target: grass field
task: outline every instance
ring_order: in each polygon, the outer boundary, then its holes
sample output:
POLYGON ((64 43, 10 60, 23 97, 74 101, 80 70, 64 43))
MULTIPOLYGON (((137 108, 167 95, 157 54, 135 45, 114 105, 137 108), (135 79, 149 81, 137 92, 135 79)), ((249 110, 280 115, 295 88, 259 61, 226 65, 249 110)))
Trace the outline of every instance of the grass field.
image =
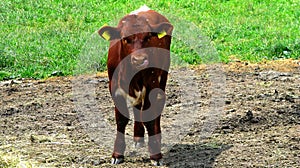
MULTIPOLYGON (((140 7, 141 5, 146 4, 151 8, 169 16, 183 20, 187 23, 193 23, 203 35, 207 37, 211 44, 216 50, 221 61, 226 62, 236 59, 254 62, 264 59, 277 59, 288 58, 299 59, 300 51, 300 33, 299 29, 300 5, 300 0, 250 0, 215 0, 211 1, 197 0, 179 0, 172 2, 165 0, 159 1, 149 0, 145 1, 113 0, 67 0, 61 1, 55 0, 49 1, 17 0, 2 0, 0 4, 0 23, 1 27, 0 36, 0 80, 21 77, 44 78, 57 75, 73 75, 75 71, 82 50, 86 43, 99 28, 106 23, 115 23, 125 14, 140 7)), ((205 63, 189 46, 178 40, 172 44, 172 52, 187 62, 193 64, 205 63)), ((105 59, 103 55, 101 60, 93 64, 99 71, 104 69, 105 59)), ((191 33, 184 36, 193 36, 191 33)))

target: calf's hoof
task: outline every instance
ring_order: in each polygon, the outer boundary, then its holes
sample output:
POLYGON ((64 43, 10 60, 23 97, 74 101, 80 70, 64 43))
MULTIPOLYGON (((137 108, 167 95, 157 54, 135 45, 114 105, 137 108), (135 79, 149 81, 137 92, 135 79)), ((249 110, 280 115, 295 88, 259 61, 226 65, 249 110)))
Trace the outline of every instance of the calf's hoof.
POLYGON ((111 163, 112 164, 120 164, 124 162, 124 158, 112 158, 111 163))
POLYGON ((163 164, 161 160, 151 160, 151 164, 154 166, 163 166, 163 164))

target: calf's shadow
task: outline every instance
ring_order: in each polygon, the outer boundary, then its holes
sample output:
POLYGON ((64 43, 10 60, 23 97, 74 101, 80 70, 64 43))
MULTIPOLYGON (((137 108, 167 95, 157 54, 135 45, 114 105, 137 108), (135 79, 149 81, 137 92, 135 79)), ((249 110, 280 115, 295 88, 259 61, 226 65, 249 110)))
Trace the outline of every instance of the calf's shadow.
POLYGON ((195 144, 191 145, 187 144, 177 144, 172 147, 168 152, 164 154, 164 164, 169 167, 173 168, 182 167, 188 168, 189 167, 193 168, 196 167, 200 167, 206 168, 213 167, 216 157, 222 153, 222 152, 231 148, 233 146, 229 145, 219 144, 218 145, 214 144, 208 144, 204 143, 202 144, 195 144))

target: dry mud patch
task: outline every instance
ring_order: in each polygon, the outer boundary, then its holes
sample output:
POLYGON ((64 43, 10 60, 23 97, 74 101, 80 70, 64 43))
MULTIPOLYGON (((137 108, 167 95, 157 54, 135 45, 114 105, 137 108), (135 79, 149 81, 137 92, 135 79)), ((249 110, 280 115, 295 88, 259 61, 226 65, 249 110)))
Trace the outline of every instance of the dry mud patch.
MULTIPOLYGON (((218 117, 213 130, 210 135, 203 138, 203 127, 210 114, 211 98, 215 92, 210 91, 211 81, 209 77, 209 72, 205 66, 171 69, 167 89, 168 98, 162 118, 163 137, 165 145, 176 142, 164 150, 165 167, 298 167, 300 155, 300 77, 299 62, 290 60, 267 62, 263 64, 252 64, 237 62, 222 66, 225 78, 223 94, 224 102, 223 112, 218 117), (181 110, 192 106, 197 108, 192 112, 197 114, 195 118, 191 119, 188 127, 178 127, 180 134, 180 140, 170 138, 168 130, 172 125, 172 121, 179 118, 181 110), (187 88, 192 86, 198 89, 197 95, 188 97, 188 101, 182 100, 187 88), (176 74, 187 79, 188 83, 179 82, 176 74), (181 74, 190 70, 194 75, 185 76, 181 74)), ((86 129, 91 121, 83 117, 76 107, 78 103, 78 97, 74 96, 73 77, 60 77, 44 80, 37 80, 24 79, 0 82, 0 106, 0 156, 13 156, 30 163, 35 167, 115 167, 110 164, 111 150, 107 147, 113 145, 113 140, 108 137, 106 141, 99 142, 96 137, 90 136, 91 129, 86 129)), ((114 127, 113 105, 108 90, 108 80, 104 74, 93 76, 82 76, 77 78, 85 84, 95 86, 96 90, 94 98, 97 102, 101 102, 100 106, 92 102, 84 104, 93 116, 98 113, 104 116, 105 121, 114 127)), ((149 167, 150 163, 147 152, 147 148, 143 148, 141 152, 137 152, 128 146, 126 156, 126 163, 122 164, 117 167, 149 167)), ((129 123, 126 137, 132 135, 132 123, 129 123)), ((79 95, 88 99, 90 95, 79 95)), ((94 128, 96 132, 102 128, 94 128)), ((89 115, 88 111, 85 115, 89 115)))

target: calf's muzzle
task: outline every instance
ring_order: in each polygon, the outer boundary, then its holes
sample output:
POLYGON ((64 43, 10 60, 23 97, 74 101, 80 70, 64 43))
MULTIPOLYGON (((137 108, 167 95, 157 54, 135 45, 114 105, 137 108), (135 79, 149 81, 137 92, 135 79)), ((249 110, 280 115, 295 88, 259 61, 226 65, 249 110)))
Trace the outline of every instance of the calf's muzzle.
POLYGON ((131 57, 131 63, 136 69, 141 70, 147 68, 149 64, 148 55, 146 53, 140 52, 136 52, 132 54, 131 57))

